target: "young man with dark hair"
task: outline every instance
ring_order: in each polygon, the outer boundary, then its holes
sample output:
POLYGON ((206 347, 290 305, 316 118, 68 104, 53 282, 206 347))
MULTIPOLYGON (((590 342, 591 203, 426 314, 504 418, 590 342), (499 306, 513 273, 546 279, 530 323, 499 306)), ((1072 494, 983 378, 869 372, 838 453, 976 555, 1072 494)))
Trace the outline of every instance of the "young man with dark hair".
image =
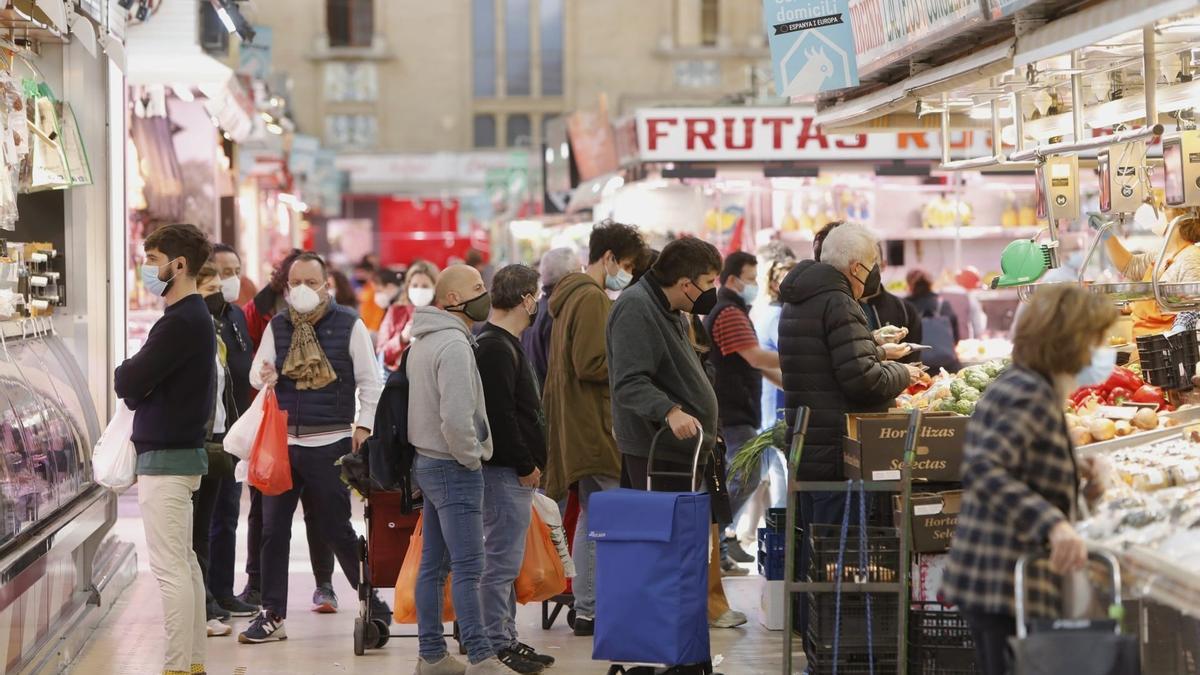
MULTIPOLYGON (((720 433, 726 444, 726 466, 732 466, 734 458, 744 445, 758 434, 761 417, 762 380, 764 376, 778 386, 781 382, 779 354, 762 348, 750 319, 750 307, 757 297, 757 258, 751 254, 739 250, 726 258, 721 274, 717 306, 705 317, 704 325, 715 347, 707 354, 715 372, 715 387, 719 404, 720 433)), ((760 482, 759 472, 753 471, 745 476, 726 476, 732 514, 736 515, 760 482)), ((735 576, 745 575, 747 571, 736 564, 755 561, 735 542, 731 543, 722 538, 722 569, 725 574, 735 576)), ((732 523, 718 523, 724 528, 732 523)))
POLYGON ((211 315, 202 297, 197 292, 196 276, 212 251, 207 237, 193 225, 166 225, 152 232, 144 241, 145 261, 141 268, 141 281, 149 293, 163 297, 167 305, 163 315, 151 330, 143 347, 115 370, 114 391, 135 413, 131 438, 137 453, 138 499, 146 536, 150 566, 158 582, 163 604, 166 639, 165 675, 185 675, 204 672, 207 633, 206 598, 203 574, 192 546, 193 496, 209 467, 205 444, 209 420, 215 405, 217 348, 211 315))
POLYGON ((491 319, 479 334, 475 352, 484 392, 493 445, 493 456, 484 463, 483 523, 485 560, 480 590, 483 627, 502 662, 518 673, 535 673, 554 663, 554 658, 540 655, 518 639, 514 584, 522 564, 533 499, 546 461, 546 444, 540 390, 532 364, 520 347, 520 338, 531 326, 538 311, 539 274, 525 265, 510 265, 499 270, 493 279, 491 319))
POLYGON ((595 606, 594 570, 595 544, 588 539, 588 502, 593 493, 619 487, 621 463, 611 426, 612 409, 604 331, 613 304, 605 291, 623 291, 630 283, 635 265, 646 245, 635 227, 607 220, 595 227, 590 236, 589 263, 584 273, 569 274, 558 283, 550 300, 550 311, 554 318, 544 401, 547 421, 549 451, 545 483, 546 495, 558 502, 566 497, 570 486, 577 484, 580 512, 574 539, 574 558, 578 573, 573 583, 576 616, 574 631, 579 636, 593 635, 595 606))
MULTIPOLYGON (((303 492, 313 498, 314 514, 323 539, 335 554, 353 588, 359 587, 358 538, 351 525, 350 494, 335 463, 345 454, 357 452, 370 433, 382 385, 370 334, 353 312, 336 304, 329 295, 325 262, 316 254, 302 253, 294 259, 288 274, 288 312, 275 315, 265 332, 249 375, 254 388, 274 387, 280 409, 287 413, 289 452, 293 489, 276 496, 263 495, 262 574, 262 611, 239 637, 241 643, 254 644, 285 639, 292 519, 303 492)), ((372 593, 371 612, 374 617, 390 620, 390 610, 372 593)))
MULTIPOLYGON (((718 428, 718 400, 689 334, 687 314, 697 316, 710 315, 716 303, 716 281, 723 264, 718 251, 709 243, 690 237, 672 241, 664 248, 650 271, 615 302, 606 333, 613 401, 613 427, 629 486, 643 490, 647 484, 649 450, 658 431, 668 428, 675 442, 664 443, 655 457, 655 470, 691 473, 696 437, 703 433, 705 446, 712 447, 718 428)), ((714 627, 730 628, 745 624, 746 616, 729 608, 720 585, 719 572, 710 568, 709 620, 714 627)), ((655 490, 690 491, 693 487, 690 480, 656 480, 655 490)))

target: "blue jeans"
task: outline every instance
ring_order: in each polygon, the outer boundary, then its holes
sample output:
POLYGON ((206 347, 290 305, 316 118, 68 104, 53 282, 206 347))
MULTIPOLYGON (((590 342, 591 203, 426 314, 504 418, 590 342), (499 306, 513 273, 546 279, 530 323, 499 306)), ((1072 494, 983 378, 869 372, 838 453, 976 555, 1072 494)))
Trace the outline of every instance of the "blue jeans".
POLYGON ((437 662, 448 653, 443 630, 442 601, 447 574, 453 572, 452 599, 459 626, 460 642, 465 648, 472 665, 483 661, 497 654, 484 631, 481 615, 480 581, 484 563, 483 521, 482 512, 484 481, 482 470, 469 470, 453 460, 432 459, 418 454, 414 463, 414 477, 424 497, 422 554, 415 593, 419 638, 419 655, 427 662, 437 662))
POLYGON ((518 642, 518 634, 515 620, 516 602, 514 583, 522 566, 527 535, 531 519, 533 488, 521 486, 515 468, 484 465, 483 528, 485 556, 483 577, 480 586, 480 592, 484 630, 494 649, 498 652, 513 646, 518 642))
POLYGON ((587 476, 578 481, 578 496, 580 508, 574 539, 573 557, 577 573, 572 585, 575 602, 574 608, 578 617, 589 619, 595 618, 595 544, 588 536, 588 515, 590 496, 597 492, 619 488, 619 479, 604 476, 587 476))

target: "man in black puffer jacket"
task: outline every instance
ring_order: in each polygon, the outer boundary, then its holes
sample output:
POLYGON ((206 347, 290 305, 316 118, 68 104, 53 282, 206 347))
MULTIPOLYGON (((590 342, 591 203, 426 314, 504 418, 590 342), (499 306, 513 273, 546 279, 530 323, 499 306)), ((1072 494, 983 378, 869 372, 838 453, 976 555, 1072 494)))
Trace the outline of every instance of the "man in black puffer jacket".
POLYGON ((891 361, 906 356, 909 348, 903 345, 876 346, 858 298, 875 292, 880 284, 877 239, 865 226, 847 223, 831 231, 822 247, 822 262, 803 261, 782 282, 780 297, 784 304, 780 324, 780 357, 787 408, 793 412, 798 405, 810 408, 811 414, 799 475, 801 480, 842 480, 842 439, 846 431, 846 413, 886 411, 900 393, 921 375, 919 369, 891 361))

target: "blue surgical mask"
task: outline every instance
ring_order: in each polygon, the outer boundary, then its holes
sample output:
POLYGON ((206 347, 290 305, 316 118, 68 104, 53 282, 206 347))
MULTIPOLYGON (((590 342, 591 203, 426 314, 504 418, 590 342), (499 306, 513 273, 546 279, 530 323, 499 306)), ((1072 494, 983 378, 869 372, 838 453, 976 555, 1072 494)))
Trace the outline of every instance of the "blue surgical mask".
POLYGON ((1075 377, 1077 386, 1082 387, 1099 385, 1107 380, 1116 366, 1117 351, 1110 347, 1097 347, 1092 350, 1091 357, 1091 362, 1078 372, 1075 377))
POLYGON ((613 291, 621 291, 628 287, 632 280, 632 274, 619 267, 615 275, 608 273, 606 268, 606 289, 613 291))
POLYGON ((758 296, 759 288, 756 284, 745 284, 743 289, 739 294, 743 301, 748 305, 753 304, 755 300, 758 296))
POLYGON ((141 275, 143 284, 147 291, 157 296, 161 297, 165 295, 169 288, 171 281, 175 278, 173 273, 172 278, 164 281, 158 277, 162 267, 150 264, 143 264, 141 267, 141 275))

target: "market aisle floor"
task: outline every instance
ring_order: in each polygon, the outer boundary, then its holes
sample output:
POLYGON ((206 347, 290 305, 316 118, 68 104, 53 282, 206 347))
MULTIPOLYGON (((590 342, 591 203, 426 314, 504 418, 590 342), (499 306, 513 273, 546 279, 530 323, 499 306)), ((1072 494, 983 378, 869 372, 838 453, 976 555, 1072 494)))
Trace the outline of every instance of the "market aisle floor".
MULTIPOLYGON (((405 675, 414 671, 416 639, 393 638, 384 649, 356 658, 351 647, 355 596, 339 569, 335 576, 335 586, 344 609, 336 615, 318 615, 308 612, 313 585, 302 519, 298 512, 293 532, 290 589, 290 617, 287 623, 288 641, 254 646, 237 644, 235 635, 248 624, 249 619, 234 619, 234 636, 209 639, 208 672, 212 675, 330 675, 344 673, 395 673, 405 675)), ((135 492, 122 496, 115 533, 138 546, 139 574, 98 629, 83 654, 69 672, 81 675, 149 675, 161 672, 161 607, 154 579, 149 572, 135 492)), ((780 672, 781 633, 767 632, 757 621, 755 611, 759 602, 759 576, 726 580, 726 590, 734 607, 746 612, 752 619, 743 629, 712 631, 713 653, 725 659, 717 670, 728 675, 755 675, 780 672)), ((565 615, 551 631, 540 630, 540 605, 530 605, 519 608, 520 631, 527 641, 559 659, 550 672, 564 674, 605 673, 608 665, 591 661, 591 639, 575 638, 565 624, 565 615)), ((239 543, 239 568, 238 589, 244 580, 240 567, 244 561, 244 515, 239 543)), ((393 626, 394 631, 413 634, 414 626, 393 626)), ((248 499, 243 499, 243 515, 248 507, 248 499)), ((363 519, 356 517, 356 526, 361 529, 363 519)), ((390 602, 390 588, 383 595, 390 602)))

